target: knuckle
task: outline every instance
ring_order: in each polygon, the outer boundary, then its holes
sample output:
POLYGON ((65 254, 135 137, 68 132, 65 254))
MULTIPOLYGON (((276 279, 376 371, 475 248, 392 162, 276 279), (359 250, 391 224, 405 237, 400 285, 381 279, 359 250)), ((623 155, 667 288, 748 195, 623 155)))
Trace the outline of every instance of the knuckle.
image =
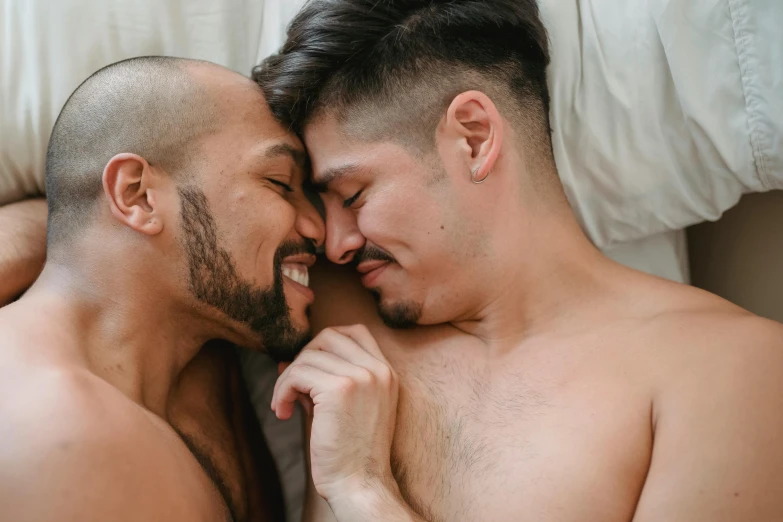
POLYGON ((337 389, 341 394, 346 395, 351 394, 355 392, 357 387, 357 383, 349 377, 339 377, 336 384, 337 389))
POLYGON ((351 327, 351 328, 354 332, 368 335, 371 333, 370 332, 366 325, 362 324, 356 324, 352 326, 351 327))
POLYGON ((315 339, 320 339, 327 338, 334 335, 335 331, 332 327, 327 327, 322 330, 316 335, 315 339))
POLYGON ((358 372, 360 383, 367 385, 371 385, 375 383, 376 379, 375 375, 369 370, 365 368, 359 368, 358 372))
POLYGON ((389 366, 384 364, 379 368, 378 375, 382 382, 389 384, 396 382, 396 374, 389 366))
POLYGON ((327 347, 336 343, 339 342, 342 337, 336 329, 332 328, 327 328, 329 329, 323 331, 323 335, 322 340, 323 344, 327 347))
POLYGON ((295 364, 290 367, 288 371, 289 371, 289 377, 294 379, 301 378, 304 372, 304 365, 301 363, 295 364))

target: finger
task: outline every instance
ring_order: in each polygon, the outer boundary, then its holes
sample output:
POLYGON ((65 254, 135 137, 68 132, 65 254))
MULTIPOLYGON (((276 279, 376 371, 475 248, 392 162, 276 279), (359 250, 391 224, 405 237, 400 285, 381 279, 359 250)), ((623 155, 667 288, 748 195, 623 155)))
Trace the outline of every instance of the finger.
POLYGON ((388 364, 388 362, 381 350, 375 338, 366 326, 360 324, 358 325, 334 327, 334 330, 343 335, 352 339, 374 357, 388 364))
POLYGON ((375 361, 371 365, 368 361, 367 367, 382 382, 393 384, 396 380, 396 375, 391 365, 382 352, 376 340, 367 327, 363 325, 355 325, 353 326, 344 326, 334 328, 337 332, 348 337, 364 348, 366 352, 372 356, 375 361))
POLYGON ((290 367, 281 375, 276 384, 271 406, 278 419, 286 420, 290 418, 293 413, 294 404, 298 399, 300 394, 305 394, 309 396, 310 393, 318 381, 327 378, 327 374, 321 370, 303 365, 295 366, 294 377, 291 377, 290 367))
POLYGON ((277 394, 284 377, 298 366, 302 365, 316 368, 332 375, 348 377, 356 381, 363 382, 369 375, 369 370, 351 363, 331 353, 315 349, 305 349, 298 356, 295 362, 288 363, 275 384, 272 401, 273 409, 275 408, 277 394))
POLYGON ((317 353, 321 351, 331 352, 340 357, 365 370, 368 374, 356 373, 349 374, 359 383, 366 383, 374 381, 387 386, 396 387, 397 377, 391 366, 380 351, 377 344, 365 326, 357 327, 340 327, 348 336, 335 329, 324 330, 308 347, 311 352, 317 353), (361 342, 377 352, 378 358, 362 347, 361 342))
POLYGON ((289 367, 291 363, 289 362, 281 362, 279 363, 278 364, 278 375, 280 376, 284 371, 287 367, 289 367))
POLYGON ((328 352, 310 348, 302 351, 299 355, 294 363, 292 363, 283 371, 275 384, 272 401, 272 406, 274 411, 275 401, 279 388, 284 376, 294 368, 299 365, 311 366, 333 375, 349 377, 354 380, 362 382, 369 376, 369 370, 357 365, 353 364, 338 356, 328 352))
POLYGON ((316 404, 319 395, 329 390, 344 386, 348 378, 330 374, 320 369, 301 364, 290 367, 283 375, 273 406, 278 418, 285 420, 291 417, 293 410, 293 405, 300 393, 309 395, 316 404))
POLYGON ((307 345, 306 349, 311 349, 325 351, 333 354, 355 365, 367 368, 372 368, 377 365, 378 359, 361 346, 357 341, 331 328, 324 330, 320 333, 307 345))
POLYGON ((275 409, 275 401, 281 383, 285 381, 284 377, 295 368, 300 365, 310 366, 317 368, 333 375, 340 375, 354 377, 359 377, 358 372, 359 367, 331 353, 311 348, 306 348, 298 354, 295 362, 288 364, 277 379, 272 395, 272 409, 275 409))

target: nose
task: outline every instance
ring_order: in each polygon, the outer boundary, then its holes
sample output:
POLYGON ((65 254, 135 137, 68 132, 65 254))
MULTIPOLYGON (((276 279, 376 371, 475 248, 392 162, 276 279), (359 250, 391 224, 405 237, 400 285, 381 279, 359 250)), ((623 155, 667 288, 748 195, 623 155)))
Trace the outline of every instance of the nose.
POLYGON ((352 261, 357 251, 364 246, 365 240, 358 227, 355 215, 352 211, 327 205, 326 208, 326 253, 329 260, 337 264, 345 264, 352 261))
POLYGON ((326 234, 325 227, 325 223, 314 206, 305 198, 301 198, 303 199, 297 207, 297 213, 295 225, 296 232, 302 237, 311 240, 317 247, 321 247, 324 243, 326 234))

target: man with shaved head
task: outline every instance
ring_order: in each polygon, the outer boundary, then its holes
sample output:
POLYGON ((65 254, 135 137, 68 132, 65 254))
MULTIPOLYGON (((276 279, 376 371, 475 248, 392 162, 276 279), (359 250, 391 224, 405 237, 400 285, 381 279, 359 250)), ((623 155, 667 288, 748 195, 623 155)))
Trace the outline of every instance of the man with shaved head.
POLYGON ((314 296, 307 286, 307 270, 324 235, 323 224, 302 191, 305 158, 301 142, 272 118, 259 87, 248 79, 211 63, 147 56, 109 65, 86 80, 66 103, 52 133, 46 167, 49 214, 46 266, 35 285, 18 301, 0 310, 0 412, 3 422, 0 500, 3 521, 96 520, 183 521, 208 520, 272 520, 281 518, 274 469, 246 397, 240 394, 232 344, 266 351, 279 360, 290 360, 309 337, 306 311, 314 296))

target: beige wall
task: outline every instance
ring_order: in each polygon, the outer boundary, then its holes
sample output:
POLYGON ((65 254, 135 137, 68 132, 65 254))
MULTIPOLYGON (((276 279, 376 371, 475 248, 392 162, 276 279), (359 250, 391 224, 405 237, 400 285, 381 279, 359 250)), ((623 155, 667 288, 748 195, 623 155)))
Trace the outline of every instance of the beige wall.
POLYGON ((757 314, 783 322, 783 190, 769 193, 746 195, 737 206, 729 211, 717 222, 701 224, 688 229, 688 237, 692 284, 715 293, 757 314))

